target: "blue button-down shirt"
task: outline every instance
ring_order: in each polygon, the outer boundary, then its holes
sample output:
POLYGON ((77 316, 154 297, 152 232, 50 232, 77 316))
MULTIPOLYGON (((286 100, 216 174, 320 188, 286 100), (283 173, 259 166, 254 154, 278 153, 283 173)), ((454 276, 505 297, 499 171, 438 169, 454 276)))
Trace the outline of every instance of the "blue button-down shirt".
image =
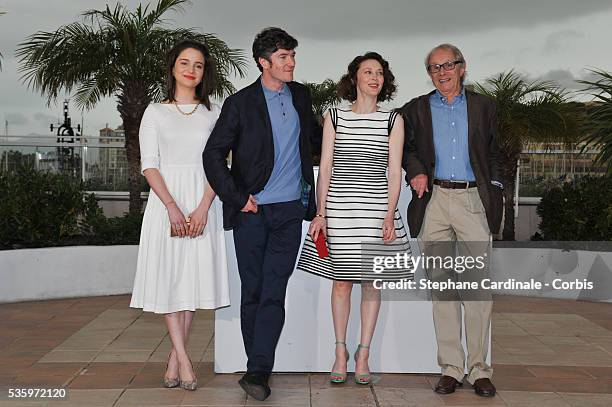
POLYGON ((274 166, 270 177, 263 190, 255 195, 258 204, 267 204, 292 201, 300 199, 302 190, 301 179, 301 164, 299 144, 300 124, 298 114, 293 105, 291 93, 286 83, 280 91, 269 90, 262 84, 272 128, 274 148, 274 166))
POLYGON ((438 91, 431 95, 429 100, 431 109, 435 152, 435 178, 443 180, 470 181, 475 181, 475 177, 470 163, 468 139, 468 120, 465 90, 462 90, 461 94, 455 97, 451 103, 438 91))

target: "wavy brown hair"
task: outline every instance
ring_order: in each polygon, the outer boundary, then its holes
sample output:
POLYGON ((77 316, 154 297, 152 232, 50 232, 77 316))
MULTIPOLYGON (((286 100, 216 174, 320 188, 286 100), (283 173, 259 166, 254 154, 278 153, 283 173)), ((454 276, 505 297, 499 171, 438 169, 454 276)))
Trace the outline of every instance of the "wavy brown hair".
POLYGON ((166 86, 167 100, 170 102, 175 102, 176 81, 173 74, 173 68, 180 53, 186 49, 194 49, 202 53, 204 57, 204 71, 202 80, 196 88, 196 97, 210 112, 211 108, 211 104, 209 96, 215 91, 216 86, 215 75, 216 65, 206 45, 200 42, 193 40, 182 40, 174 45, 172 49, 167 54, 167 67, 166 86))
POLYGON ((340 98, 353 102, 357 99, 356 75, 361 63, 367 60, 375 60, 379 62, 383 68, 384 83, 380 92, 377 97, 377 102, 382 102, 391 100, 395 94, 397 87, 395 84, 395 77, 389 67, 389 63, 379 54, 375 52, 368 52, 363 55, 355 57, 348 66, 347 73, 343 75, 339 82, 337 93, 340 98))

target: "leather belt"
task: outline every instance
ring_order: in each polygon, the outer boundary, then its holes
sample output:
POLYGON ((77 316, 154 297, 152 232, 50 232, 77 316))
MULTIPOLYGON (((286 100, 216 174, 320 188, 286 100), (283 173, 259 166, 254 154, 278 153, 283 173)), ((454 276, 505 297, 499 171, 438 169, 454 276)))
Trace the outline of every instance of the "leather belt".
POLYGON ((473 188, 477 186, 476 182, 472 181, 468 182, 462 181, 456 181, 444 180, 434 179, 433 183, 436 185, 440 186, 441 188, 454 189, 462 189, 473 188))

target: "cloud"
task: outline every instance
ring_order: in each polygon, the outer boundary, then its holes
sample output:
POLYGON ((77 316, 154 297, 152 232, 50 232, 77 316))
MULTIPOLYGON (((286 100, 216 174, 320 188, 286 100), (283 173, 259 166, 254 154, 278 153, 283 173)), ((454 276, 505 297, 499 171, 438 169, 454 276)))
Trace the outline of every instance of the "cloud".
POLYGON ((195 4, 184 17, 186 21, 191 22, 196 26, 212 27, 219 32, 224 27, 231 26, 233 30, 225 30, 224 35, 239 37, 244 41, 246 37, 252 39, 256 32, 267 26, 282 26, 299 38, 333 40, 367 39, 372 37, 395 38, 407 35, 418 36, 435 34, 452 41, 448 36, 459 33, 474 33, 495 28, 531 28, 537 24, 556 23, 612 9, 612 3, 608 0, 583 0, 578 2, 574 0, 463 0, 459 1, 439 0, 387 0, 377 3, 367 0, 336 1, 322 0, 311 0, 303 5, 285 0, 264 0, 240 2, 239 12, 236 12, 236 1, 213 2, 209 0, 195 4), (215 13, 205 12, 214 9, 215 13))
POLYGON ((481 54, 481 59, 493 59, 497 58, 502 55, 503 55, 503 51, 500 49, 496 50, 494 50, 486 51, 481 54))
POLYGON ((569 69, 554 69, 535 77, 528 77, 527 79, 532 81, 536 80, 539 81, 551 81, 563 88, 573 91, 584 89, 585 85, 578 83, 577 80, 585 80, 592 81, 597 77, 590 70, 583 69, 577 74, 572 73, 569 69))
POLYGON ((58 120, 58 118, 48 114, 40 112, 38 112, 33 115, 35 121, 44 126, 47 127, 52 123, 56 123, 58 120))
MULTIPOLYGON (((204 31, 221 33, 223 38, 240 47, 245 47, 244 41, 251 42, 255 34, 265 26, 279 26, 285 28, 299 39, 304 38, 328 40, 383 38, 395 38, 407 35, 418 36, 435 34, 450 40, 447 36, 454 33, 469 33, 498 28, 531 28, 537 24, 556 23, 612 9, 612 2, 608 0, 454 0, 386 0, 376 3, 371 0, 311 0, 305 3, 294 0, 259 0, 255 1, 233 0, 196 0, 185 6, 183 12, 167 15, 169 25, 177 25, 185 27, 201 27, 204 31)), ((91 8, 102 9, 105 2, 100 0, 53 0, 53 7, 47 8, 41 7, 39 3, 20 0, 4 0, 3 7, 9 13, 1 17, 4 35, 0 39, 0 46, 9 54, 13 45, 38 30, 55 30, 59 25, 82 20, 79 14, 91 8), (24 26, 24 17, 29 22, 24 26)), ((130 9, 134 9, 143 0, 124 0, 120 2, 130 9)), ((110 1, 111 8, 116 1, 110 1)))
POLYGON ((15 125, 19 126, 24 125, 29 123, 28 119, 24 114, 20 113, 5 113, 4 116, 5 120, 9 122, 9 125, 15 125))
POLYGON ((544 53, 549 55, 558 52, 562 50, 567 46, 569 42, 584 37, 584 35, 574 30, 562 30, 554 32, 547 36, 544 46, 543 51, 544 53))

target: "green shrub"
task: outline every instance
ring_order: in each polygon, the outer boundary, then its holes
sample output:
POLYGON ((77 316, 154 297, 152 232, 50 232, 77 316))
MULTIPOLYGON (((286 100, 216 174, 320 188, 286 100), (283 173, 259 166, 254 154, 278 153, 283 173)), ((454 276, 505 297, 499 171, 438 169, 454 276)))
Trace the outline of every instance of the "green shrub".
POLYGON ((86 216, 82 223, 83 233, 88 235, 88 244, 103 245, 112 245, 135 244, 139 244, 140 233, 142 224, 143 214, 139 213, 135 214, 125 213, 122 217, 106 218, 96 202, 95 198, 92 196, 87 199, 86 204, 88 208, 86 212, 86 216))
POLYGON ((588 177, 583 179, 575 184, 565 184, 559 187, 555 187, 544 193, 541 201, 537 208, 537 213, 541 218, 540 229, 541 233, 536 233, 531 239, 536 240, 583 241, 612 241, 612 176, 606 177, 588 177))
POLYGON ((8 249, 30 247, 41 247, 92 244, 103 245, 128 244, 138 244, 142 218, 142 214, 131 215, 127 214, 122 217, 106 219, 93 194, 86 194, 83 183, 67 175, 36 171, 31 167, 20 167, 16 171, 0 173, 0 249, 8 249))
POLYGON ((78 217, 84 214, 83 190, 79 181, 63 175, 37 171, 30 167, 21 167, 13 172, 0 174, 0 246, 5 248, 18 247, 53 246, 57 245, 63 240, 68 239, 78 234, 78 217))

